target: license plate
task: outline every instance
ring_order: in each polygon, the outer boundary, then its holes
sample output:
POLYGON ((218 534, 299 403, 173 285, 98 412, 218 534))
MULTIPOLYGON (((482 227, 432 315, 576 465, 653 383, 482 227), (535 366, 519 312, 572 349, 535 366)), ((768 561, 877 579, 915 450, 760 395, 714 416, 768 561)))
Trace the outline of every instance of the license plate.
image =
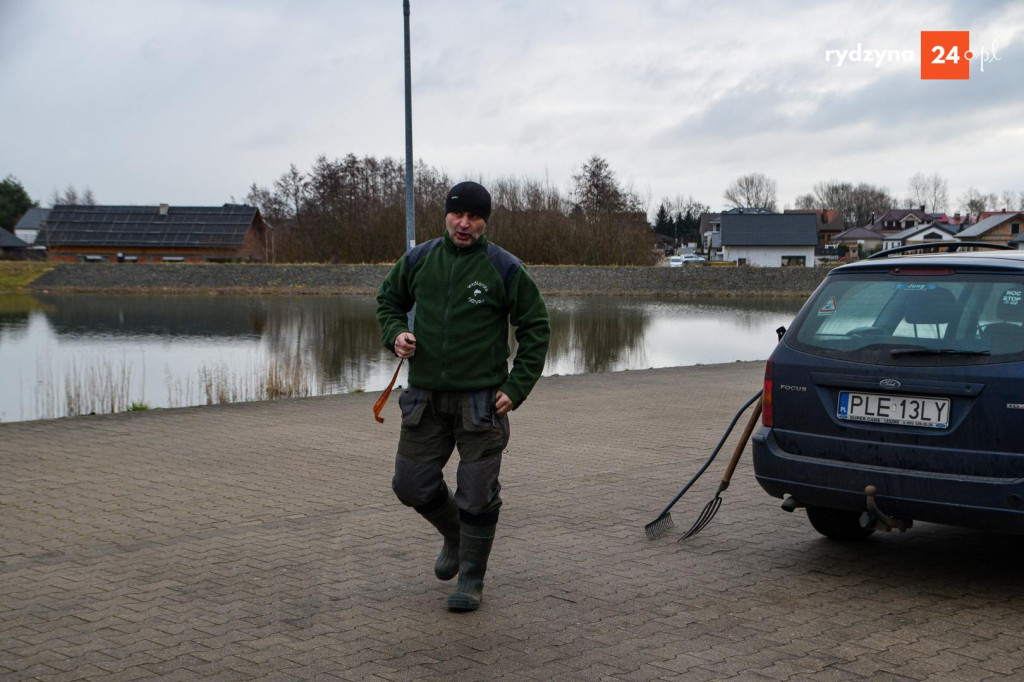
POLYGON ((948 427, 949 421, 950 405, 948 399, 915 396, 895 395, 886 395, 841 391, 839 397, 837 417, 844 420, 944 429, 948 427))

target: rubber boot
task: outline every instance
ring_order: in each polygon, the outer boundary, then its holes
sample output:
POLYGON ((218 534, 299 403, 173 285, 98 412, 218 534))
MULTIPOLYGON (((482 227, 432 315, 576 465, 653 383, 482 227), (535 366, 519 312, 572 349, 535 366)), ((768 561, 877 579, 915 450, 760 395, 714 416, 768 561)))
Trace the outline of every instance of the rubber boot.
POLYGON ((460 524, 458 508, 450 492, 448 492, 445 502, 435 510, 420 514, 434 526, 444 538, 444 544, 434 566, 435 576, 439 579, 445 581, 452 579, 458 574, 459 568, 460 524))
POLYGON ((496 525, 482 526, 470 525, 463 523, 460 541, 460 559, 459 576, 456 591, 448 597, 447 606, 451 611, 474 611, 480 607, 482 597, 483 579, 486 571, 488 558, 492 547, 496 525))

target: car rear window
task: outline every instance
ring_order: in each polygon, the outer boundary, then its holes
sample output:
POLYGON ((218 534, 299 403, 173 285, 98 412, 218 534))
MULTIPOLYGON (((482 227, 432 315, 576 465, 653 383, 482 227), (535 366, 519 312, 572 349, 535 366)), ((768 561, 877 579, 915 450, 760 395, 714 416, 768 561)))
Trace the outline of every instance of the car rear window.
POLYGON ((859 362, 898 365, 951 365, 1017 361, 1024 359, 1024 278, 983 274, 947 274, 903 276, 881 273, 850 273, 829 276, 804 306, 785 338, 788 345, 802 351, 859 362))

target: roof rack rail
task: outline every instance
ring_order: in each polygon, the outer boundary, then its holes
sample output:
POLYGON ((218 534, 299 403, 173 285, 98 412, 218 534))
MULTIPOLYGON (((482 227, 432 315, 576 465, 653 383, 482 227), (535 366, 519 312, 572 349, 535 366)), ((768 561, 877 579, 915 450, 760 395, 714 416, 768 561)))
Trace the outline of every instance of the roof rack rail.
POLYGON ((914 244, 897 247, 874 253, 867 257, 866 260, 877 259, 909 251, 922 251, 937 252, 942 251, 948 253, 960 252, 961 247, 984 248, 996 250, 1015 250, 1013 247, 1001 244, 971 241, 945 241, 923 244, 914 244))

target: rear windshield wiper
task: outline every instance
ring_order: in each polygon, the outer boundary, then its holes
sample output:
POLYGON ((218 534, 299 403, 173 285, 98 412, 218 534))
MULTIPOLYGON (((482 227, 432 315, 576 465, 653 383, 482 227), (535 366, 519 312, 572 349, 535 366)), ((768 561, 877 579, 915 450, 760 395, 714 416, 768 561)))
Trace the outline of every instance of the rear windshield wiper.
POLYGON ((986 356, 990 355, 990 351, 984 350, 937 349, 921 348, 897 348, 890 350, 891 357, 915 355, 958 355, 981 356, 986 356))

